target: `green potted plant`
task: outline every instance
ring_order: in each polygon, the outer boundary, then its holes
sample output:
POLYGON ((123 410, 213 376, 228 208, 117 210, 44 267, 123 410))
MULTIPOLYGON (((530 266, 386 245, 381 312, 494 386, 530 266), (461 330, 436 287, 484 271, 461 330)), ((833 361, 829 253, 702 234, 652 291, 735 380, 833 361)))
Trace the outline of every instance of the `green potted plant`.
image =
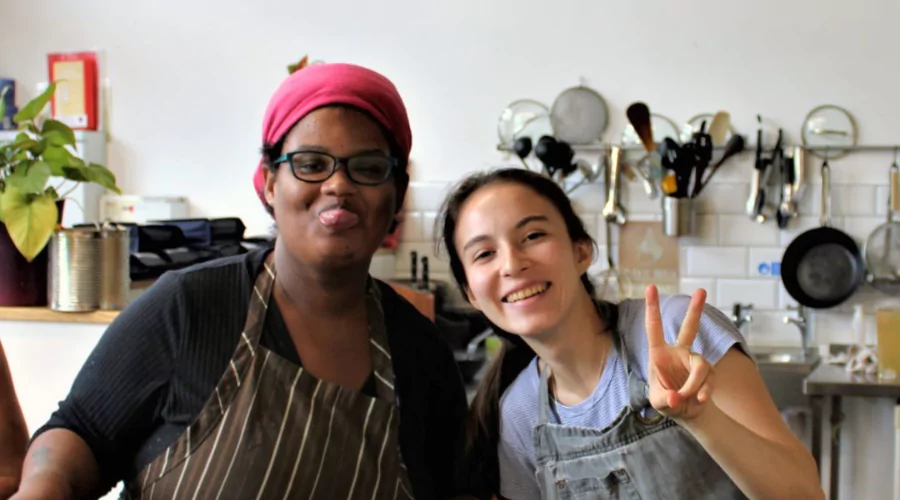
MULTIPOLYGON (((0 305, 46 305, 46 280, 47 270, 46 247, 54 231, 59 227, 65 198, 72 189, 82 182, 96 183, 116 193, 120 193, 115 177, 106 167, 93 163, 86 163, 75 154, 76 141, 74 131, 62 122, 41 116, 41 112, 52 97, 56 87, 55 81, 41 94, 25 105, 14 117, 19 132, 13 140, 0 142, 0 305), (59 189, 71 183, 70 189, 60 194, 59 189)), ((0 117, 5 113, 4 90, 0 95, 0 117)))

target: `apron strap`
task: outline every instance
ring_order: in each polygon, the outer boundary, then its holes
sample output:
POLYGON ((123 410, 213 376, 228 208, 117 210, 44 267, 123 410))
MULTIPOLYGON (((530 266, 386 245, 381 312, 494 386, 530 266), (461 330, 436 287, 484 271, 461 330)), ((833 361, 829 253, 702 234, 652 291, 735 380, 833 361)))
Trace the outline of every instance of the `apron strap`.
POLYGON ((618 328, 613 330, 613 340, 616 351, 624 366, 624 370, 628 377, 627 388, 628 386, 629 406, 633 412, 641 412, 650 406, 649 401, 649 388, 646 382, 640 373, 637 362, 632 363, 630 359, 630 354, 620 334, 618 328))
POLYGON ((538 408, 539 412, 537 425, 541 425, 549 423, 549 415, 551 410, 550 405, 551 403, 549 391, 549 374, 550 370, 549 366, 538 358, 536 363, 540 373, 539 395, 538 408))
POLYGON ((375 280, 369 278, 367 285, 367 305, 372 362, 372 368, 376 386, 376 393, 378 397, 399 407, 399 397, 396 393, 395 376, 393 369, 393 365, 382 302, 382 295, 375 280))
POLYGON ((263 269, 259 273, 255 281, 251 295, 247 318, 241 340, 248 343, 252 351, 255 351, 261 339, 272 290, 276 280, 276 271, 273 257, 275 252, 270 252, 262 262, 263 269))

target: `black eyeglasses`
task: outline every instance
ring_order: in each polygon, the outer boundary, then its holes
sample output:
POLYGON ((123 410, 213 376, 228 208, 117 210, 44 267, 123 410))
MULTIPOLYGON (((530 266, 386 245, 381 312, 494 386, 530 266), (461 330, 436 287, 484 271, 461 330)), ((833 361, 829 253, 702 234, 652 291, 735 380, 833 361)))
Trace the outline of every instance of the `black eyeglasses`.
POLYGON ((387 181, 399 164, 398 159, 379 154, 364 154, 355 156, 339 158, 322 152, 300 150, 286 153, 275 160, 275 164, 288 162, 294 176, 299 180, 310 183, 321 183, 328 179, 337 171, 337 167, 341 163, 345 164, 348 177, 357 184, 373 186, 387 181))

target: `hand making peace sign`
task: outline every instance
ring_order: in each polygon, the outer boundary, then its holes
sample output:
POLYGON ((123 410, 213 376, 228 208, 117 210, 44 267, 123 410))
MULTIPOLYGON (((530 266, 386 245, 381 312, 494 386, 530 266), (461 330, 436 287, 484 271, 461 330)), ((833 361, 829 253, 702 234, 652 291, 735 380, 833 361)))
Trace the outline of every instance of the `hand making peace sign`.
POLYGON ((690 348, 697 335, 706 297, 706 290, 698 289, 693 295, 686 316, 682 324, 675 344, 666 343, 660 309, 658 291, 654 285, 649 285, 645 292, 645 321, 648 338, 648 372, 649 400, 654 409, 668 417, 685 420, 695 418, 704 410, 712 394, 712 385, 713 373, 712 366, 699 354, 692 352, 690 348))

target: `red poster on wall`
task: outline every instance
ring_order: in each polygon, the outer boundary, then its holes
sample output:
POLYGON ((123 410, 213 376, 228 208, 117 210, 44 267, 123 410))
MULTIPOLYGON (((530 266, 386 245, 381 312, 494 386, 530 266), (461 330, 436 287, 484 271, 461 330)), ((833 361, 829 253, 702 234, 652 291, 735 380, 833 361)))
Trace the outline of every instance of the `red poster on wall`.
POLYGON ((54 53, 48 55, 49 81, 57 83, 56 91, 51 101, 51 112, 53 118, 77 130, 96 130, 98 125, 98 80, 97 57, 96 52, 76 52, 72 53, 54 53))

